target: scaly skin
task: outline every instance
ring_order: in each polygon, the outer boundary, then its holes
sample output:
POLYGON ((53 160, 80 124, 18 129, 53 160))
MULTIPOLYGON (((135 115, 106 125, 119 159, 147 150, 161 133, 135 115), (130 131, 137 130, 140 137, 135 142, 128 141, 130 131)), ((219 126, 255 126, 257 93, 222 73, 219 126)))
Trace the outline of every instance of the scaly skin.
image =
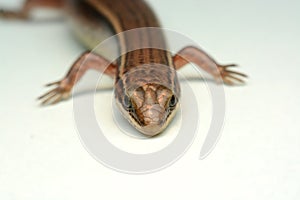
MULTIPOLYGON (((173 56, 170 52, 165 50, 167 47, 163 32, 159 31, 154 33, 149 29, 135 32, 131 34, 119 34, 118 38, 120 57, 116 62, 111 62, 99 55, 89 52, 85 52, 71 67, 69 71, 63 79, 47 85, 56 87, 39 98, 43 104, 54 104, 68 97, 73 87, 84 74, 87 70, 92 69, 98 70, 115 79, 115 96, 117 104, 124 116, 138 130, 142 133, 149 136, 157 135, 165 129, 175 114, 179 104, 180 92, 180 87, 176 73, 176 70, 181 68, 188 63, 194 63, 213 76, 216 81, 231 85, 238 83, 245 83, 241 78, 247 75, 228 69, 237 66, 233 64, 227 65, 220 65, 204 51, 198 48, 190 46, 183 49, 173 56), (146 44, 153 48, 141 48, 146 44)), ((36 7, 68 8, 72 13, 71 17, 79 23, 73 23, 80 27, 75 28, 82 42, 89 48, 94 48, 88 41, 92 41, 92 39, 83 38, 83 36, 90 37, 96 35, 101 30, 99 20, 105 20, 112 28, 114 33, 118 34, 133 29, 147 27, 160 27, 159 22, 151 8, 142 0, 87 0, 81 1, 75 0, 71 1, 57 0, 27 0, 20 11, 10 11, 0 10, 0 17, 10 19, 15 19, 30 20, 30 11, 36 7), (79 33, 83 29, 91 33, 90 35, 85 32, 79 33), (89 27, 87 30, 81 27, 89 27), (68 2, 67 7, 63 6, 68 2)))

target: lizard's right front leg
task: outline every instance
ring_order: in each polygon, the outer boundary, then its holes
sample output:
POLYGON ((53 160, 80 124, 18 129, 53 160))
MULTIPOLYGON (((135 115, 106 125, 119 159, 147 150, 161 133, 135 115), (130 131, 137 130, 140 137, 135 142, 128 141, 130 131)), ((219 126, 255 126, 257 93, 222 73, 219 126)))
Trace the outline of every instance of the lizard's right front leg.
POLYGON ((70 69, 66 75, 62 80, 47 84, 46 86, 51 86, 55 85, 57 87, 43 95, 37 98, 42 101, 41 104, 44 105, 55 104, 62 100, 67 99, 70 95, 73 86, 77 83, 87 70, 92 69, 102 72, 110 77, 114 78, 117 69, 116 65, 107 60, 101 56, 90 52, 84 52, 75 62, 70 69))

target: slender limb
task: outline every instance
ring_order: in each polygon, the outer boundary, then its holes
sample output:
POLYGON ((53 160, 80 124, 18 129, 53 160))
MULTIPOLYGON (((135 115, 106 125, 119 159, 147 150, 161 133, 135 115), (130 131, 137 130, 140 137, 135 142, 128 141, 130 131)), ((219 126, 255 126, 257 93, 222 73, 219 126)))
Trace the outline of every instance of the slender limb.
POLYGON ((238 82, 239 83, 244 83, 244 81, 239 77, 244 77, 244 78, 248 77, 245 74, 229 70, 228 68, 238 66, 234 64, 222 65, 218 64, 217 62, 202 50, 195 47, 189 46, 190 47, 186 47, 177 53, 173 58, 174 63, 176 70, 181 68, 185 65, 189 63, 194 63, 201 68, 207 72, 212 75, 217 82, 223 82, 228 85, 233 85, 238 82))
POLYGON ((53 89, 38 98, 41 102, 42 105, 55 104, 62 100, 67 99, 70 95, 71 91, 73 87, 80 79, 84 75, 87 70, 92 69, 102 72, 107 75, 113 78, 116 73, 117 67, 109 61, 102 57, 98 55, 94 54, 90 52, 85 52, 77 59, 63 79, 52 83, 47 84, 46 86, 57 86, 53 89))
POLYGON ((59 9, 63 8, 66 0, 26 0, 23 5, 21 9, 17 11, 4 10, 0 8, 0 18, 12 19, 16 19, 27 20, 29 19, 31 10, 39 7, 50 8, 59 9))

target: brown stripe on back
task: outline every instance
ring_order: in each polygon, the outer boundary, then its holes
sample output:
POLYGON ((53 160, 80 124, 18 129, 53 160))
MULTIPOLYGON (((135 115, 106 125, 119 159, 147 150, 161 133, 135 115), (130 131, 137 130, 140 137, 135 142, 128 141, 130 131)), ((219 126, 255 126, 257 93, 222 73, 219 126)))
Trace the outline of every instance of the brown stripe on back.
MULTIPOLYGON (((120 57, 119 61, 117 81, 122 78, 123 74, 134 68, 144 64, 157 63, 173 67, 170 53, 162 49, 166 49, 166 42, 163 33, 159 31, 152 32, 146 29, 129 35, 123 34, 119 37, 120 47, 121 47, 120 52, 127 52, 120 57), (140 48, 146 45, 148 47, 159 47, 160 49, 150 48, 140 49, 140 48), (128 49, 138 49, 127 53, 128 49)), ((151 8, 142 0, 85 0, 91 5, 97 9, 112 25, 116 33, 118 33, 136 28, 149 27, 160 27, 160 24, 151 8)), ((170 74, 167 79, 173 80, 175 74, 170 74)))

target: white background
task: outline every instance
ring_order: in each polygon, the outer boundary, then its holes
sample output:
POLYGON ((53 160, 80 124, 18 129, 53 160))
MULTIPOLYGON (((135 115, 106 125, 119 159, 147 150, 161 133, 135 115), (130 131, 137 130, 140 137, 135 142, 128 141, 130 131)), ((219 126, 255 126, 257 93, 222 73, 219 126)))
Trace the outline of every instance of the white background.
MULTIPOLYGON (((242 66, 240 70, 250 75, 249 83, 243 87, 226 87, 227 106, 226 121, 221 139, 212 153, 205 160, 198 160, 200 149, 205 135, 200 133, 188 151, 177 163, 162 171, 146 175, 131 175, 119 173, 105 167, 92 158, 82 145, 77 135, 73 116, 71 100, 52 107, 41 108, 34 99, 44 91, 43 84, 62 77, 74 59, 84 50, 70 35, 69 30, 64 23, 26 23, 0 20, 0 89, 1 93, 0 112, 0 199, 31 199, 152 199, 254 199, 291 200, 300 198, 300 148, 299 105, 300 94, 298 89, 300 69, 300 29, 299 25, 300 13, 300 1, 261 1, 257 0, 233 1, 224 1, 218 0, 208 1, 188 0, 182 1, 160 0, 149 0, 165 27, 181 32, 194 39, 215 58, 223 63, 234 61, 242 66)), ((17 0, 11 1, 0 0, 0 6, 17 6, 21 1, 17 0)), ((205 107, 207 102, 199 102, 200 107, 205 107)), ((110 93, 104 93, 104 98, 109 98, 110 93)), ((196 86, 204 84, 201 80, 196 86)))

